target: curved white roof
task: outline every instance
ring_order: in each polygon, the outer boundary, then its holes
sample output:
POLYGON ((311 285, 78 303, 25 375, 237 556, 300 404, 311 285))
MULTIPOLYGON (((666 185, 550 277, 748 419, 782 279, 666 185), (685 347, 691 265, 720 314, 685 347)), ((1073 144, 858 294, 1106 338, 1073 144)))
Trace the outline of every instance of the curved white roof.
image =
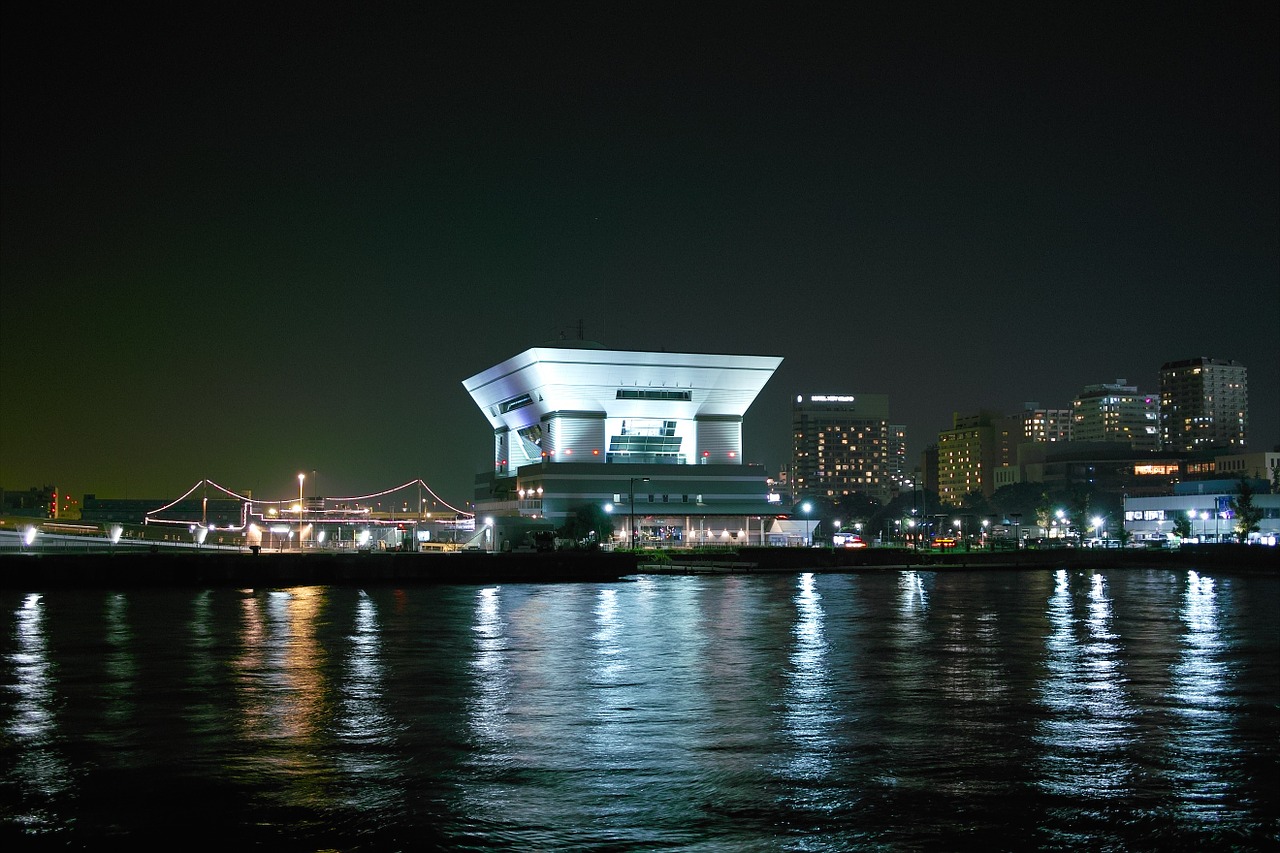
POLYGON ((781 357, 533 347, 463 381, 463 385, 494 428, 504 425, 514 430, 537 422, 550 412, 595 412, 612 417, 672 417, 686 419, 709 416, 742 416, 782 361, 781 357), (618 399, 630 391, 636 392, 633 399, 618 399))

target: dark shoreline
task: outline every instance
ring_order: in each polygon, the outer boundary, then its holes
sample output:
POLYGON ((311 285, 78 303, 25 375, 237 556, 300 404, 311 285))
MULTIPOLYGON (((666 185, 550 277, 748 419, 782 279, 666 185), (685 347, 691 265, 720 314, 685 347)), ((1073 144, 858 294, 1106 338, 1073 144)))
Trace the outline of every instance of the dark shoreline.
POLYGON ((1280 573, 1280 549, 1212 544, 1169 551, 1079 549, 922 553, 893 549, 839 550, 780 548, 743 548, 733 552, 670 552, 612 553, 575 551, 498 553, 249 554, 236 552, 76 553, 0 554, 0 588, 108 588, 149 586, 269 586, 389 584, 459 584, 609 582, 640 574, 741 574, 802 571, 831 573, 914 569, 932 571, 987 569, 1019 570, 1057 568, 1185 568, 1219 572, 1280 573))

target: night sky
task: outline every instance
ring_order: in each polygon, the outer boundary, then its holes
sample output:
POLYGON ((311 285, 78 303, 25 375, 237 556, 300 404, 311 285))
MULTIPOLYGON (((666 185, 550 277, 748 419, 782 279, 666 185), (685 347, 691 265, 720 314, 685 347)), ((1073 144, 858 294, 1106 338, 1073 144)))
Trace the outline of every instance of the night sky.
POLYGON ((420 476, 451 503, 471 499, 473 475, 491 464, 490 430, 461 381, 526 348, 578 333, 609 348, 774 355, 785 361, 745 417, 745 459, 778 471, 790 458, 790 398, 797 393, 888 393, 893 421, 907 424, 912 458, 961 412, 1066 406, 1085 385, 1122 379, 1154 394, 1162 362, 1200 356, 1235 359, 1249 367, 1251 449, 1272 450, 1280 440, 1280 182, 1279 35, 1275 5, 1008 6, 981 20, 962 7, 789 6, 779 17, 693 15, 685 5, 448 7, 426 3, 394 15, 209 6, 182 19, 56 6, 3 28, 3 176, 0 299, 0 486, 16 491, 49 483, 78 496, 175 498, 202 477, 267 498, 295 495, 299 470, 326 495, 367 494, 420 476))

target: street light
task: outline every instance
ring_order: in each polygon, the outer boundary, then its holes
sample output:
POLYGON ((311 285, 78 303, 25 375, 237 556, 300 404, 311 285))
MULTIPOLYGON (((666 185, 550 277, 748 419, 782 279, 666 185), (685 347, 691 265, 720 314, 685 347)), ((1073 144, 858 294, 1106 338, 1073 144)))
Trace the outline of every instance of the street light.
POLYGON ((645 482, 649 482, 651 478, 647 477, 636 478, 634 477, 629 479, 629 497, 630 501, 629 524, 629 532, 631 547, 632 551, 636 549, 636 544, 637 534, 634 523, 634 485, 636 481, 645 482))
POLYGON ((801 506, 802 511, 806 517, 806 546, 811 546, 812 544, 811 534, 809 524, 810 521, 809 516, 812 506, 809 502, 805 501, 801 506))
POLYGON ((1098 537, 1100 547, 1105 547, 1105 538, 1103 530, 1103 520, 1100 516, 1096 516, 1092 519, 1094 530, 1098 537))
POLYGON ((299 541, 299 550, 302 551, 303 521, 304 496, 303 487, 305 477, 304 473, 298 473, 299 491, 298 535, 299 541))

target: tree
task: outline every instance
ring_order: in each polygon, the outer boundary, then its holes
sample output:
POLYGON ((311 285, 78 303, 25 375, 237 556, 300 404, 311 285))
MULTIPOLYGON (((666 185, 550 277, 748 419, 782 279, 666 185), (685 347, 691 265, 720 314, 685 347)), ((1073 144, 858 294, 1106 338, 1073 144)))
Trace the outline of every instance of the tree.
POLYGON ((1258 532, 1263 514, 1262 510, 1254 505, 1254 488, 1247 478, 1241 476, 1237 489, 1237 494, 1230 499, 1230 507, 1235 518, 1234 528, 1241 541, 1247 541, 1250 533, 1258 532))
POLYGON ((963 498, 960 505, 960 509, 966 513, 981 516, 985 516, 995 514, 991 503, 983 493, 981 489, 975 489, 967 493, 963 498))
POLYGON ((1002 521, 1018 515, 1029 525, 1037 523, 1042 500, 1045 506, 1045 524, 1048 519, 1048 499, 1042 483, 1016 483, 1001 487, 995 491, 990 501, 994 514, 998 515, 1002 521))
POLYGON ((1188 516, 1179 513, 1173 518, 1172 532, 1175 536, 1181 539, 1191 538, 1192 533, 1192 529, 1190 520, 1188 516))
POLYGON ((1042 492, 1040 498, 1035 504, 1034 515, 1035 522, 1046 535, 1049 530, 1054 516, 1053 502, 1051 501, 1047 492, 1042 492))
POLYGON ((559 533, 562 538, 591 543, 609 539, 614 531, 612 517, 597 504, 584 504, 575 508, 574 512, 559 529, 559 533))

